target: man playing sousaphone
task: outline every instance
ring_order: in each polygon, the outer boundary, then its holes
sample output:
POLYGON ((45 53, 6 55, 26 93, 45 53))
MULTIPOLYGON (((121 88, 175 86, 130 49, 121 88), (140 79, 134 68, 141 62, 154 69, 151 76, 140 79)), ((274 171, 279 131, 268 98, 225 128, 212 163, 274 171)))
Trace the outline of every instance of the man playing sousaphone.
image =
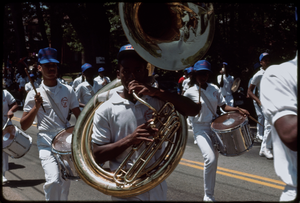
MULTIPOLYGON (((93 156, 97 163, 103 163, 109 161, 110 171, 115 172, 133 145, 137 145, 142 141, 150 142, 154 141, 150 137, 154 137, 157 133, 158 129, 147 126, 152 120, 152 111, 145 105, 136 100, 133 95, 133 91, 153 107, 158 110, 163 106, 166 101, 171 102, 175 107, 177 111, 186 116, 195 116, 200 110, 200 106, 195 103, 191 100, 175 93, 170 93, 161 89, 155 88, 151 86, 148 76, 147 62, 138 55, 132 46, 130 44, 122 46, 118 54, 118 77, 121 81, 123 88, 113 94, 110 99, 105 102, 96 110, 93 121, 93 132, 92 136, 93 148, 93 156)), ((123 200, 162 201, 166 200, 167 190, 166 180, 151 190, 134 197, 124 198, 112 197, 112 200, 123 200)), ((163 149, 159 149, 150 161, 150 164, 156 161, 157 157, 161 154, 163 149)), ((140 151, 137 151, 133 157, 127 164, 132 164, 140 151)))
POLYGON ((62 84, 57 79, 57 65, 59 62, 56 57, 57 53, 56 49, 47 47, 39 50, 38 57, 38 69, 42 74, 43 80, 39 88, 36 89, 37 93, 36 95, 34 90, 29 91, 26 98, 23 110, 24 112, 20 122, 22 130, 27 130, 32 124, 36 116, 38 122, 37 126, 38 130, 37 139, 37 144, 39 152, 39 156, 43 169, 44 169, 46 182, 43 187, 46 201, 53 200, 62 200, 67 201, 69 192, 70 181, 62 179, 62 177, 57 160, 52 152, 51 144, 54 137, 62 130, 66 128, 70 125, 66 119, 71 109, 77 120, 80 113, 79 104, 74 91, 70 86, 62 84))

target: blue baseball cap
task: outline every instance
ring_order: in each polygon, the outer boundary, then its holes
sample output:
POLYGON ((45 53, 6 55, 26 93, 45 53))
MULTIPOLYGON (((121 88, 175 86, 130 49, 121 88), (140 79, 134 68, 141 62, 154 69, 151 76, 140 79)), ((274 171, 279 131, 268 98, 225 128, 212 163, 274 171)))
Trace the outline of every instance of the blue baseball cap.
POLYGON ((41 64, 52 63, 50 62, 55 63, 59 63, 59 61, 57 59, 57 50, 53 48, 48 47, 46 48, 40 49, 38 53, 38 62, 41 64))
POLYGON ((187 72, 188 74, 192 72, 193 71, 193 67, 186 68, 187 70, 187 72))
POLYGON ((211 65, 208 61, 204 60, 201 60, 197 61, 194 65, 193 70, 195 71, 208 70, 208 71, 212 72, 211 67, 211 65))
POLYGON ((270 55, 267 53, 262 53, 259 58, 260 63, 261 61, 265 56, 270 55))
POLYGON ((99 72, 103 72, 104 70, 103 66, 102 68, 101 66, 98 70, 98 74, 99 72))
POLYGON ((138 55, 137 53, 131 44, 126 44, 128 45, 125 45, 121 47, 117 56, 118 61, 120 61, 121 58, 125 55, 138 55))
POLYGON ((34 74, 30 74, 30 77, 34 77, 35 75, 34 74))
POLYGON ((92 68, 92 65, 88 63, 86 63, 82 65, 81 68, 82 72, 86 71, 87 69, 92 68))

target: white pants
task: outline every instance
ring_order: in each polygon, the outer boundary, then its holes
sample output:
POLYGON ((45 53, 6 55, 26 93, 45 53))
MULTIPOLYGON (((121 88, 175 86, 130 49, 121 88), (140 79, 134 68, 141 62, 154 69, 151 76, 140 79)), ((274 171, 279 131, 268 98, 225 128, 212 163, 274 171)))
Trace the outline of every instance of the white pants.
POLYGON ((8 153, 2 152, 2 172, 4 177, 5 172, 8 171, 9 167, 8 169, 8 156, 10 155, 6 154, 8 153))
POLYGON ((111 199, 114 201, 166 201, 167 199, 167 184, 165 180, 164 181, 154 188, 147 192, 140 194, 140 195, 128 198, 121 198, 112 196, 111 199))
POLYGON ((297 188, 292 186, 286 185, 286 186, 280 197, 280 200, 278 201, 291 201, 295 200, 295 199, 297 195, 297 188))
POLYGON ((215 182, 216 178, 217 164, 219 153, 215 148, 212 141, 210 137, 213 133, 210 127, 210 126, 209 122, 208 124, 202 125, 193 126, 194 134, 194 136, 201 151, 204 159, 204 169, 203 173, 204 181, 204 191, 205 195, 209 197, 213 197, 214 193, 215 182))
POLYGON ((264 127, 264 134, 263 139, 261 145, 261 149, 263 148, 272 149, 272 141, 271 130, 271 126, 267 120, 265 118, 264 127))
POLYGON ((264 126, 265 120, 262 110, 259 106, 255 100, 253 100, 253 102, 257 116, 257 120, 260 124, 261 123, 261 125, 259 124, 257 124, 257 137, 263 138, 264 136, 264 126))
POLYGON ((56 200, 57 201, 67 201, 68 199, 69 190, 70 186, 70 180, 64 180, 61 175, 60 169, 56 159, 51 151, 51 147, 47 146, 39 145, 38 147, 39 151, 39 155, 43 169, 44 169, 46 182, 43 187, 46 201, 56 200))

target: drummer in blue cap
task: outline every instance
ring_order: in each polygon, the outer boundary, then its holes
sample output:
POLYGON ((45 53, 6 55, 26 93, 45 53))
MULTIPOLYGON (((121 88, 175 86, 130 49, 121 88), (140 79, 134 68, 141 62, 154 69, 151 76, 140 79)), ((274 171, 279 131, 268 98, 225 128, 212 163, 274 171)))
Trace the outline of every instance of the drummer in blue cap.
POLYGON ((45 183, 43 186, 46 201, 56 200, 57 201, 64 201, 68 200, 69 189, 71 180, 63 179, 59 165, 52 151, 51 142, 59 132, 70 126, 70 123, 66 120, 70 109, 77 119, 80 113, 79 104, 74 91, 70 86, 60 83, 57 79, 57 65, 59 62, 57 59, 57 51, 53 48, 48 47, 39 50, 38 57, 38 70, 42 73, 43 79, 39 87, 36 89, 37 95, 34 90, 29 91, 26 98, 23 110, 23 114, 20 122, 22 130, 26 130, 31 126, 34 121, 35 117, 37 117, 37 126, 38 130, 37 139, 37 144, 39 152, 39 156, 45 175, 45 183))
POLYGON ((102 85, 102 87, 103 87, 109 83, 111 82, 110 78, 106 76, 105 75, 105 69, 102 67, 101 66, 98 70, 98 74, 99 74, 95 79, 98 83, 102 85))
MULTIPOLYGON (((225 99, 221 93, 220 89, 215 85, 207 82, 212 71, 211 68, 211 64, 206 60, 200 60, 194 64, 193 68, 193 72, 190 83, 190 88, 185 91, 184 95, 200 105, 201 107, 199 114, 190 118, 192 125, 195 139, 202 153, 204 160, 204 170, 203 174, 204 180, 204 196, 203 201, 215 201, 214 196, 214 190, 216 177, 217 163, 219 153, 214 147, 214 143, 212 142, 211 137, 213 133, 210 127, 211 123, 216 116, 217 106, 220 106, 225 112, 232 111, 239 111, 237 108, 226 105, 225 99)), ((241 109, 240 113, 244 115, 243 111, 249 115, 248 111, 244 109, 241 109)))

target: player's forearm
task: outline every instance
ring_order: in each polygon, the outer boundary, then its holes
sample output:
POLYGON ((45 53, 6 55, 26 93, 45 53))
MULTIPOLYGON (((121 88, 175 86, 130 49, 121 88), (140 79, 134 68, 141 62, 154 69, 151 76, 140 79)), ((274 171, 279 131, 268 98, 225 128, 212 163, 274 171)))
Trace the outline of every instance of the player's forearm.
POLYGON ((94 143, 93 144, 93 155, 96 162, 100 164, 110 160, 114 159, 127 149, 129 147, 130 147, 129 143, 122 141, 123 139, 113 143, 111 143, 103 145, 98 145, 94 143))
POLYGON ((287 115, 278 119, 274 124, 280 138, 285 145, 290 149, 294 151, 297 151, 297 143, 298 145, 297 138, 298 135, 297 130, 298 124, 296 115, 287 115))
POLYGON ((27 130, 32 124, 38 111, 38 107, 37 109, 35 105, 31 110, 30 112, 24 112, 22 117, 20 121, 21 128, 24 130, 27 130))

